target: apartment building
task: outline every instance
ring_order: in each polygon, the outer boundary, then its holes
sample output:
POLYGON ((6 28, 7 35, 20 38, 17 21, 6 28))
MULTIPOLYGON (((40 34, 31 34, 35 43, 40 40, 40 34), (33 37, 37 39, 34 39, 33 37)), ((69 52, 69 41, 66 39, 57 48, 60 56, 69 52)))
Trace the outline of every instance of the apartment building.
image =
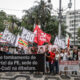
POLYGON ((69 11, 66 13, 66 25, 67 25, 67 32, 69 32, 72 35, 70 36, 70 45, 74 45, 74 41, 75 41, 75 45, 80 45, 80 41, 79 42, 78 35, 77 35, 78 30, 80 28, 80 10, 76 10, 76 11, 69 11), (74 33, 76 33, 74 34, 74 33), (75 35, 75 36, 74 36, 75 35))

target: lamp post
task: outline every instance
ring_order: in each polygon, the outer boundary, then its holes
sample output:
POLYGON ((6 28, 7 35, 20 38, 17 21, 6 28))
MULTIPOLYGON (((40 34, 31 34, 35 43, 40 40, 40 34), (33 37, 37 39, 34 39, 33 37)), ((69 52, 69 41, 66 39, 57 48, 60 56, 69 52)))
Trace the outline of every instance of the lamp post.
MULTIPOLYGON (((59 14, 58 12, 59 19, 59 23, 58 32, 58 37, 60 40, 61 36, 61 28, 62 16, 62 11, 63 11, 61 6, 62 4, 62 0, 59 0, 59 12, 58 10, 59 14)), ((71 8, 72 7, 72 3, 71 0, 70 1, 68 4, 68 8, 71 8)), ((48 3, 51 3, 51 0, 48 0, 48 3)), ((56 10, 55 9, 55 11, 56 11, 56 10)))
MULTIPOLYGON (((62 6, 61 2, 62 4, 62 0, 59 0, 59 22, 58 33, 58 37, 60 40, 61 36, 61 28, 62 16, 62 9, 61 4, 62 6)), ((72 5, 71 0, 70 1, 68 4, 68 8, 71 8, 72 5)))

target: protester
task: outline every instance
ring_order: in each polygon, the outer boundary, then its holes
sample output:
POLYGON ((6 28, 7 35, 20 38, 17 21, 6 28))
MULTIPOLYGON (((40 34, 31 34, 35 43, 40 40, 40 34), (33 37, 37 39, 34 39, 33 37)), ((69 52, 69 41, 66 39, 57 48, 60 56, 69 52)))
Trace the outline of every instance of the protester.
POLYGON ((32 55, 33 54, 37 54, 38 50, 37 47, 32 47, 31 50, 32 55))
POLYGON ((44 52, 43 47, 40 47, 39 51, 38 52, 39 54, 43 54, 44 52))
MULTIPOLYGON (((78 60, 78 50, 77 49, 73 49, 73 60, 78 60)), ((72 71, 72 75, 73 74, 77 75, 77 71, 72 71)))
POLYGON ((18 50, 17 48, 18 51, 18 54, 21 54, 21 50, 18 46, 18 50))
POLYGON ((28 54, 32 54, 32 47, 28 47, 28 54))
POLYGON ((13 48, 10 47, 9 50, 9 51, 12 55, 14 52, 13 48))
POLYGON ((3 48, 4 47, 1 47, 1 51, 4 51, 3 48))
POLYGON ((45 50, 46 62, 46 70, 48 74, 49 71, 49 56, 50 56, 48 48, 45 49, 45 50))
POLYGON ((78 51, 79 50, 75 49, 73 51, 73 60, 78 60, 78 51))
POLYGON ((0 47, 0 52, 1 50, 1 45, 0 47))
POLYGON ((20 51, 21 54, 25 54, 24 48, 22 47, 20 51))
POLYGON ((54 69, 55 57, 55 49, 51 49, 51 52, 49 52, 50 56, 49 57, 49 64, 50 70, 50 74, 54 74, 54 69))
POLYGON ((57 50, 55 56, 55 62, 56 74, 60 73, 59 72, 59 63, 60 57, 59 50, 57 50))
POLYGON ((68 60, 68 52, 67 54, 65 49, 62 49, 60 55, 60 59, 64 61, 68 60))
POLYGON ((24 50, 25 52, 25 54, 29 54, 29 49, 28 48, 24 50))
POLYGON ((14 54, 18 54, 18 48, 16 48, 18 47, 14 48, 14 54))
POLYGON ((5 51, 7 54, 11 54, 9 51, 9 47, 6 47, 5 51))

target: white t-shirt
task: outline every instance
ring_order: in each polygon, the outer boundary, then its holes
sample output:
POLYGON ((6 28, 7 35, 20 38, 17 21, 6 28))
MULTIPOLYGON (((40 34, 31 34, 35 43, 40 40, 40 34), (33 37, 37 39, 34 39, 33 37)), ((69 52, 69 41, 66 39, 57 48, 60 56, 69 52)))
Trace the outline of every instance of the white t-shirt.
POLYGON ((56 60, 59 60, 60 55, 58 54, 56 54, 55 57, 56 60))
POLYGON ((64 53, 63 58, 63 60, 67 60, 68 54, 66 53, 64 53))
POLYGON ((67 60, 68 54, 66 53, 61 53, 60 55, 63 59, 62 58, 63 61, 67 60))

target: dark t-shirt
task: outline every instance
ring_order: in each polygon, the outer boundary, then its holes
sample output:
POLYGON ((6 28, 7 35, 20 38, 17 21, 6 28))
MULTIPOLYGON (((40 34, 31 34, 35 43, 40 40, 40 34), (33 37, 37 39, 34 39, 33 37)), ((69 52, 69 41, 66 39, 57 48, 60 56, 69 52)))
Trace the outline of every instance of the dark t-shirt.
POLYGON ((78 53, 73 52, 73 60, 78 60, 78 53))
POLYGON ((46 52, 46 57, 46 61, 49 61, 49 58, 47 56, 50 56, 49 52, 46 52))

